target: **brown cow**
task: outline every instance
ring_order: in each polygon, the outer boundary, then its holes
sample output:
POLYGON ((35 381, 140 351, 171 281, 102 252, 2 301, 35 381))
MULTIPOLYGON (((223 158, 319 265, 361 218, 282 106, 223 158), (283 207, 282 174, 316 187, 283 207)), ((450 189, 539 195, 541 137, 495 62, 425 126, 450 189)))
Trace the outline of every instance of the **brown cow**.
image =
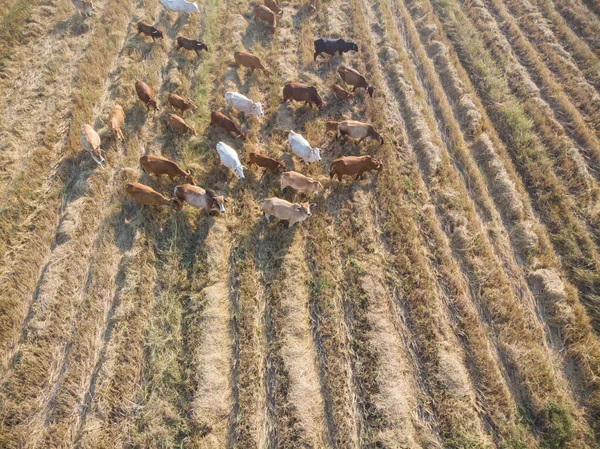
POLYGON ((129 197, 141 205, 152 206, 155 208, 163 208, 167 207, 171 209, 181 209, 181 205, 174 199, 168 199, 161 194, 150 187, 139 183, 129 183, 126 187, 126 191, 129 197))
POLYGON ((268 24, 272 33, 274 33, 276 29, 276 16, 274 12, 270 9, 265 6, 261 5, 254 5, 254 20, 260 20, 268 24))
POLYGON ((344 142, 347 137, 351 137, 355 139, 359 139, 357 145, 358 145, 366 138, 376 139, 380 141, 380 145, 384 143, 384 139, 380 134, 376 132, 373 126, 367 123, 351 120, 347 120, 345 121, 339 122, 336 135, 336 140, 341 138, 344 142))
POLYGON ((342 87, 337 84, 333 84, 331 88, 335 95, 339 98, 343 100, 353 100, 355 95, 352 93, 348 92, 342 88, 342 87))
POLYGON ((270 71, 266 68, 257 56, 245 51, 236 51, 234 55, 235 62, 239 65, 250 68, 253 73, 255 69, 262 70, 268 75, 270 75, 270 71))
POLYGON ((160 110, 160 109, 156 100, 153 95, 152 91, 149 86, 142 81, 138 80, 135 85, 136 92, 138 97, 146 106, 149 111, 151 106, 155 112, 160 110))
POLYGON ((164 39, 163 31, 158 29, 153 26, 140 21, 140 22, 137 23, 138 34, 142 33, 147 36, 150 36, 154 42, 156 38, 164 39))
POLYGON ((281 189, 282 193, 286 187, 290 187, 296 190, 305 192, 305 194, 309 197, 316 193, 318 193, 324 189, 323 185, 318 181, 294 171, 290 171, 282 174, 281 179, 281 189))
POLYGON ((205 209, 208 214, 212 211, 219 211, 221 214, 225 212, 224 204, 229 202, 224 196, 220 196, 210 189, 203 189, 194 185, 188 185, 176 186, 173 193, 173 195, 182 206, 186 202, 193 207, 205 209))
POLYGON ((191 170, 187 172, 184 171, 174 162, 161 156, 148 154, 140 158, 140 163, 144 170, 157 176, 157 179, 161 175, 167 175, 172 182, 175 177, 184 177, 190 185, 195 185, 191 170))
POLYGON ((375 169, 379 171, 383 168, 383 163, 379 160, 368 155, 364 156, 345 156, 332 161, 330 171, 330 179, 337 175, 338 181, 341 181, 343 175, 356 176, 354 180, 363 179, 364 173, 375 169))
POLYGON ((169 113, 167 117, 167 126, 174 131, 180 134, 184 135, 189 133, 195 136, 197 135, 196 131, 193 128, 186 124, 184 120, 179 116, 175 114, 169 113))
POLYGON ((291 203, 283 199, 272 197, 263 201, 261 208, 268 223, 270 223, 270 217, 274 216, 280 220, 287 220, 289 223, 287 228, 291 228, 296 222, 302 222, 312 215, 310 209, 312 207, 316 207, 316 204, 310 204, 307 202, 301 204, 299 203, 291 203))
POLYGON ((265 173, 268 169, 274 173, 276 173, 280 170, 282 171, 286 170, 286 165, 284 161, 278 161, 269 157, 252 151, 249 155, 248 165, 250 166, 255 165, 259 167, 265 168, 265 173))
POLYGON ((283 11, 276 2, 275 0, 264 0, 264 2, 265 6, 269 8, 272 12, 278 15, 284 14, 283 13, 283 11))
POLYGON ((109 135, 118 140, 124 139, 121 127, 124 123, 125 118, 124 111, 121 105, 115 104, 110 114, 108 119, 109 135))
POLYGON ((209 51, 207 46, 204 42, 183 37, 179 36, 181 37, 177 37, 177 50, 183 47, 185 50, 195 51, 197 55, 200 55, 201 50, 209 51))
POLYGON ((168 102, 172 107, 181 111, 182 115, 188 110, 192 110, 193 111, 197 110, 197 107, 193 101, 189 98, 185 99, 176 94, 170 93, 168 96, 168 102))
POLYGON ((328 105, 321 99, 318 93, 316 87, 293 82, 285 85, 283 89, 283 103, 287 102, 288 100, 303 101, 312 108, 312 104, 315 103, 320 111, 328 105))
POLYGON ((366 81, 365 77, 355 70, 351 68, 344 66, 340 66, 337 70, 340 77, 346 84, 353 86, 353 92, 358 88, 365 88, 372 98, 375 88, 374 86, 370 86, 366 81))
POLYGON ((210 125, 215 125, 223 129, 227 132, 234 135, 234 137, 239 138, 246 141, 246 135, 241 131, 239 129, 233 121, 223 114, 215 111, 211 113, 211 121, 210 125))

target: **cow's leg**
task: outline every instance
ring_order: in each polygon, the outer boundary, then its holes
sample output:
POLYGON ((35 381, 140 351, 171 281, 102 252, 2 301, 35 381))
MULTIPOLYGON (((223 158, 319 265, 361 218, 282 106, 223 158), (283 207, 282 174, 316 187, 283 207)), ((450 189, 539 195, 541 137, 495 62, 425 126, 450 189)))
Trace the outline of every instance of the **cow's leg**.
POLYGON ((268 223, 270 223, 270 215, 265 213, 265 217, 268 223))
POLYGON ((339 181, 341 182, 342 180, 342 174, 340 173, 337 174, 338 180, 339 181))
POLYGON ((364 139, 364 137, 362 138, 360 138, 357 143, 357 146, 359 146, 364 139))
POLYGON ((316 61, 317 56, 318 56, 321 54, 316 52, 315 51, 313 59, 315 63, 316 61))
POLYGON ((352 92, 355 92, 356 86, 354 86, 352 90, 352 92))

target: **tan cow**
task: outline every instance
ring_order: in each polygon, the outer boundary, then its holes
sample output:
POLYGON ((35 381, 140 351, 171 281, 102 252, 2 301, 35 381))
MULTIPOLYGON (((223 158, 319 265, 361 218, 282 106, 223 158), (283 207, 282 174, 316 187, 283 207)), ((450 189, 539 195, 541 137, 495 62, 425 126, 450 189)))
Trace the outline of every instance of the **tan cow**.
POLYGON ((124 123, 125 119, 124 111, 121 105, 115 104, 109 116, 108 120, 109 134, 114 138, 118 140, 124 139, 121 127, 124 123))
POLYGON ((88 151, 91 155, 94 161, 100 166, 105 161, 102 155, 102 149, 100 148, 101 140, 99 136, 95 130, 89 124, 84 124, 81 128, 80 142, 84 150, 88 151))
POLYGON ((309 197, 324 190, 323 185, 318 181, 294 171, 287 172, 284 172, 281 177, 281 189, 282 193, 286 187, 290 187, 298 191, 304 192, 309 197))
POLYGON ((170 106, 181 111, 182 115, 188 110, 195 111, 197 110, 197 107, 193 101, 189 98, 185 99, 178 95, 171 93, 168 96, 168 102, 170 106))
POLYGON ((205 189, 192 185, 187 184, 175 187, 173 195, 182 205, 186 202, 192 207, 204 209, 209 215, 211 211, 219 211, 221 214, 225 212, 224 204, 229 202, 223 196, 217 195, 212 189, 205 189))
POLYGON ((91 17, 92 13, 93 9, 94 11, 93 2, 90 0, 71 0, 76 10, 81 16, 86 17, 91 17))
POLYGON ((261 208, 266 218, 268 223, 270 223, 270 217, 273 216, 281 220, 289 221, 288 228, 297 222, 302 222, 312 215, 310 209, 311 207, 316 207, 316 204, 310 204, 307 202, 301 204, 299 203, 291 203, 283 199, 274 197, 266 199, 262 204, 261 208))
POLYGON ((347 92, 347 91, 337 84, 333 84, 332 86, 332 90, 337 97, 343 100, 353 100, 355 95, 354 94, 354 93, 347 92))
POLYGON ((364 173, 373 170, 380 171, 383 167, 383 162, 369 155, 364 156, 345 156, 332 161, 330 171, 330 179, 337 175, 338 181, 341 181, 343 175, 355 176, 355 180, 362 179, 364 173))
POLYGON ((337 70, 340 77, 346 84, 353 86, 352 93, 358 88, 362 88, 366 89, 371 98, 373 95, 375 88, 374 86, 368 84, 364 76, 362 75, 354 69, 344 66, 340 66, 337 70))
POLYGON ((158 177, 161 175, 167 175, 172 182, 175 177, 184 177, 191 186, 195 184, 193 179, 191 169, 187 172, 184 171, 174 162, 161 156, 149 154, 141 157, 140 162, 141 165, 146 172, 154 174, 158 177))
POLYGON ((260 20, 268 24, 272 33, 276 32, 276 22, 277 24, 276 14, 272 10, 265 6, 261 5, 254 5, 254 20, 260 20))
POLYGON ((182 118, 175 114, 169 113, 167 117, 167 126, 174 131, 178 133, 183 135, 188 134, 192 134, 195 136, 197 135, 196 131, 191 127, 185 123, 185 122, 182 118))
POLYGON ((262 70, 268 75, 270 76, 270 72, 263 64, 259 58, 255 55, 248 52, 242 51, 236 51, 234 55, 235 62, 239 65, 250 68, 253 73, 255 69, 262 70))
POLYGON ((158 192, 146 185, 138 183, 129 183, 126 187, 126 191, 129 197, 139 204, 156 208, 160 208, 181 209, 181 204, 174 199, 168 199, 158 192))
POLYGON ((340 121, 337 128, 336 139, 337 140, 341 138, 343 143, 347 137, 358 139, 358 146, 366 138, 376 139, 379 140, 382 146, 384 142, 383 137, 375 131, 374 127, 370 124, 352 120, 340 121))
POLYGON ((151 106, 155 112, 160 110, 160 109, 156 100, 153 95, 152 91, 148 85, 142 81, 138 80, 135 85, 136 92, 138 97, 146 106, 149 111, 151 106))

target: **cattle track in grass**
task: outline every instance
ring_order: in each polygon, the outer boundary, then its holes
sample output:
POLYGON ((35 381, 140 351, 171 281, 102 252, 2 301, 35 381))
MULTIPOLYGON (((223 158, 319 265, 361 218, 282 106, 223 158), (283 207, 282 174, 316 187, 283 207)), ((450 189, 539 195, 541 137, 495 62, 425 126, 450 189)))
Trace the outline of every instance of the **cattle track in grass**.
POLYGON ((470 447, 595 448, 600 437, 600 385, 598 213, 600 145, 598 127, 598 6, 596 1, 530 0, 321 0, 311 15, 307 0, 284 2, 275 35, 251 16, 257 0, 199 1, 201 15, 168 14, 157 0, 98 0, 93 18, 84 21, 73 14, 68 0, 0 1, 4 36, 16 32, 0 44, 0 106, 12 112, 2 124, 0 232, 0 351, 0 447, 74 447, 249 448, 470 447), (295 201, 303 196, 279 189, 279 176, 248 169, 245 181, 228 180, 214 148, 220 139, 235 148, 244 164, 252 151, 268 155, 325 184, 311 218, 289 229, 282 222, 267 224, 260 212, 261 200, 274 195, 295 201), (197 184, 224 194, 230 200, 225 215, 212 216, 187 206, 181 213, 147 212, 125 198, 124 184, 139 180, 168 195, 176 184, 140 173, 137 159, 147 153, 162 154, 193 170, 197 184), (100 129, 115 101, 126 111, 125 142, 105 140, 107 167, 99 170, 79 148, 79 126, 87 122, 100 129), (329 180, 329 163, 338 156, 369 154, 384 160, 385 169, 357 182, 329 180), (323 119, 371 121, 386 141, 339 144, 325 130, 323 119), (179 138, 165 127, 169 91, 192 98, 200 109, 183 117, 199 136, 179 138), (329 86, 341 82, 335 68, 341 63, 359 70, 376 89, 372 99, 360 88, 353 103, 335 100, 329 86), (283 84, 294 81, 314 85, 329 106, 320 112, 297 103, 280 104, 283 84), (357 41, 360 52, 312 60, 312 41, 323 36, 357 41), (305 165, 290 152, 286 134, 291 128, 322 149, 323 162, 305 165), (225 107, 224 92, 237 91, 264 104, 265 116, 258 120, 225 107), (246 143, 208 125, 215 109, 229 115, 249 137, 246 143), (233 65, 233 52, 241 49, 257 54, 273 73, 269 76, 233 65), (135 98, 133 83, 144 78, 163 107, 153 116, 135 98), (207 40, 209 54, 175 49, 176 35, 207 40), (135 35, 138 19, 165 29, 164 41, 135 35))

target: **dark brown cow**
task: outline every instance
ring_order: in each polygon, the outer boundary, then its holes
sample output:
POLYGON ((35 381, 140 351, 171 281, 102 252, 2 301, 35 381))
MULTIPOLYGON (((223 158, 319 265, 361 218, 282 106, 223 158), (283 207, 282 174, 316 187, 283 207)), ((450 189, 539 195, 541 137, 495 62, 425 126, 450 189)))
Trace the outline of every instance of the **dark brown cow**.
POLYGON ((336 84, 333 84, 331 88, 335 95, 339 98, 343 100, 353 100, 355 95, 352 93, 348 92, 345 90, 340 86, 336 84))
POLYGON ((174 108, 179 110, 183 115, 188 109, 193 111, 197 110, 197 107, 193 101, 189 98, 185 99, 176 94, 170 93, 168 96, 168 103, 174 108))
POLYGON ((195 51, 197 55, 200 55, 201 50, 209 51, 207 46, 204 42, 183 37, 179 36, 181 37, 177 37, 177 50, 183 47, 185 49, 191 51, 195 51))
POLYGON ((161 156, 149 154, 141 157, 140 162, 141 165, 146 172, 151 173, 159 177, 162 175, 167 175, 172 182, 177 177, 184 177, 190 185, 195 185, 191 170, 187 172, 184 171, 174 162, 161 156))
POLYGON ((150 36, 154 42, 156 38, 164 39, 163 31, 159 30, 153 26, 152 26, 140 21, 137 25, 138 33, 142 33, 147 36, 150 36))
POLYGON ((156 208, 162 208, 181 209, 181 204, 174 199, 168 199, 161 194, 150 187, 139 183, 129 183, 126 187, 126 191, 129 197, 131 198, 139 204, 149 206, 156 208))
POLYGON ((182 118, 175 114, 169 113, 167 117, 167 126, 174 131, 182 135, 189 134, 197 135, 196 131, 191 127, 185 123, 185 122, 182 118))
POLYGON ((355 176, 355 180, 362 179, 364 173, 375 169, 379 171, 383 168, 383 163, 379 160, 368 155, 366 156, 345 156, 332 161, 330 171, 330 179, 337 175, 338 181, 341 181, 343 175, 355 176))
POLYGON ((251 152, 249 154, 248 165, 250 166, 255 165, 264 169, 272 171, 273 173, 277 173, 279 170, 284 171, 286 170, 286 165, 284 161, 278 161, 267 156, 257 153, 251 152))
POLYGON ((264 3, 266 7, 267 7, 276 14, 279 15, 283 14, 283 11, 276 2, 275 0, 264 0, 264 3))
POLYGON ((160 109, 156 100, 153 96, 152 91, 149 86, 142 81, 138 80, 135 85, 136 92, 138 97, 146 106, 149 111, 151 106, 155 112, 160 110, 160 109))
POLYGON ((272 10, 265 6, 261 5, 254 5, 254 20, 260 20, 268 24, 272 33, 274 33, 276 29, 276 14, 272 10))
POLYGON ((316 87, 304 85, 299 83, 289 83, 284 86, 283 91, 283 103, 287 102, 288 100, 303 101, 312 108, 312 104, 315 103, 320 111, 328 105, 321 99, 318 93, 316 87))
POLYGON ((239 129, 233 121, 223 114, 219 112, 211 112, 211 121, 210 125, 215 125, 223 129, 229 133, 234 135, 234 137, 239 138, 246 140, 245 134, 239 130, 239 129))
POLYGON ((238 51, 234 53, 234 58, 237 64, 249 68, 254 72, 255 69, 262 70, 268 75, 270 75, 269 71, 263 64, 258 57, 248 52, 242 51, 238 51))
POLYGON ((353 92, 358 88, 362 88, 366 89, 370 96, 373 97, 375 87, 368 84, 366 81, 365 77, 355 70, 351 68, 344 66, 340 66, 337 70, 342 80, 347 84, 353 86, 353 92))

